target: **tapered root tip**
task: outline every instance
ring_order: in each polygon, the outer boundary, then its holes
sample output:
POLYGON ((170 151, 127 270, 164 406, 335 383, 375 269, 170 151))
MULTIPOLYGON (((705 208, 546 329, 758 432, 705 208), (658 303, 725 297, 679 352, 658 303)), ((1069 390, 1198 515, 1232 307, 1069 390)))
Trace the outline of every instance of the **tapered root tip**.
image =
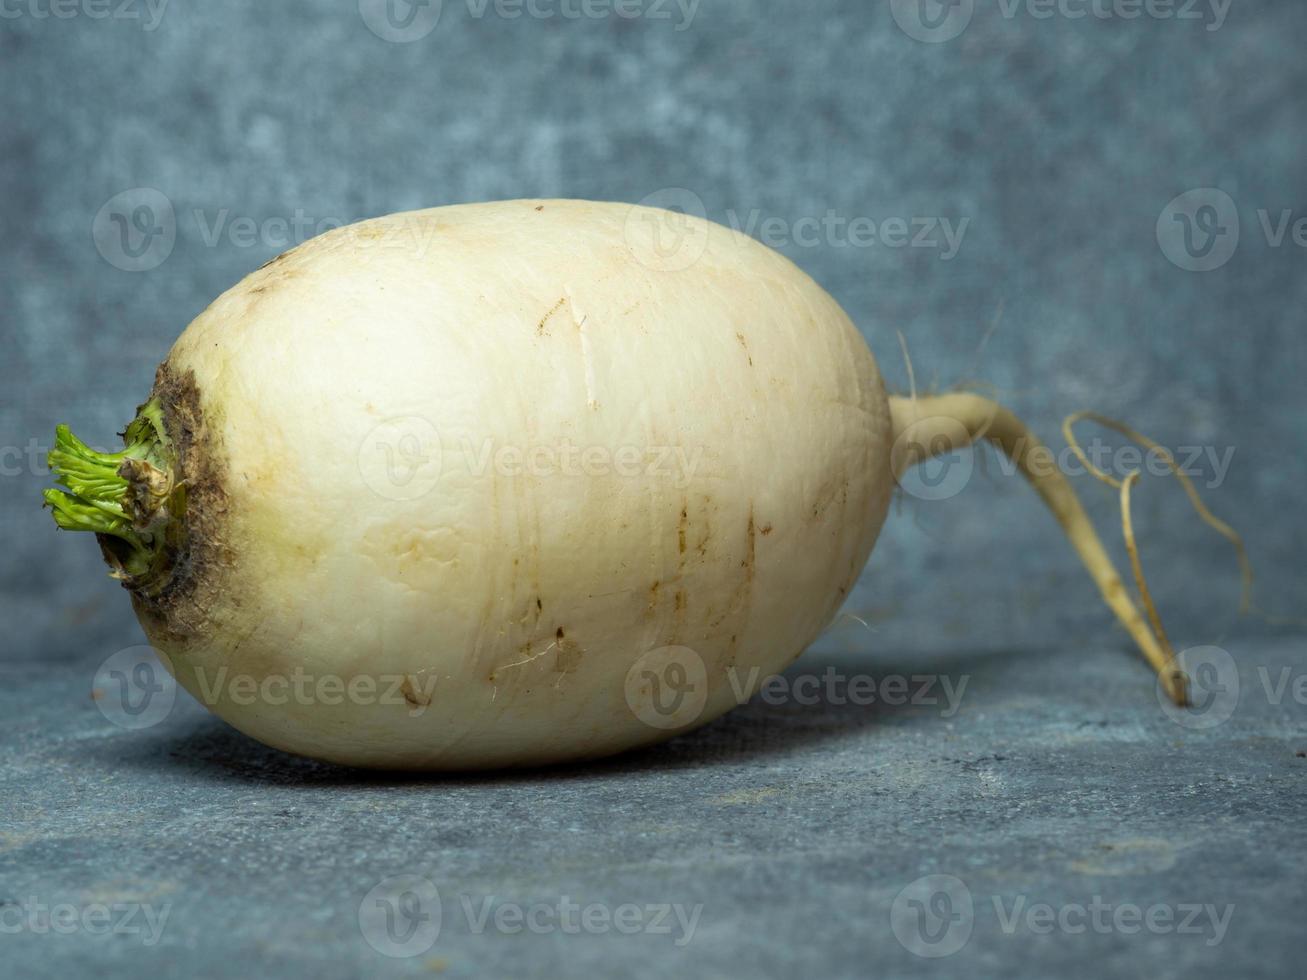
POLYGON ((1179 707, 1190 707, 1192 703, 1189 696, 1188 678, 1183 669, 1174 664, 1161 674, 1161 679, 1165 690, 1170 699, 1179 707))

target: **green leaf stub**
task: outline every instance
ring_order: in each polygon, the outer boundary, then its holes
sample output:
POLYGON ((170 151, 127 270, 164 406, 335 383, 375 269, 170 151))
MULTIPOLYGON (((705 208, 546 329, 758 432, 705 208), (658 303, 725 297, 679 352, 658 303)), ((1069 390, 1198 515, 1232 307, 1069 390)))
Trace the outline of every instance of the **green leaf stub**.
POLYGON ((113 454, 96 451, 77 438, 66 425, 57 425, 55 445, 47 457, 55 482, 62 487, 44 490, 44 499, 60 529, 95 532, 115 576, 137 585, 155 577, 166 563, 165 547, 169 527, 184 509, 184 493, 175 477, 172 455, 160 404, 154 399, 142 406, 124 434, 125 448, 113 454))

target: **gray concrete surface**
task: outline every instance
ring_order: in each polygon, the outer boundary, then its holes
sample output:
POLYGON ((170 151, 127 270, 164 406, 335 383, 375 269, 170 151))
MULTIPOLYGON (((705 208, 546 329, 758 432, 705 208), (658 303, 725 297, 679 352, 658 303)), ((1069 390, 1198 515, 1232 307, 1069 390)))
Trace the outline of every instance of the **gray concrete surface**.
POLYGON ((1239 664, 1204 711, 1177 722, 1158 706, 1146 667, 1124 652, 879 656, 806 655, 786 677, 866 677, 893 701, 902 677, 908 704, 759 698, 703 730, 660 747, 590 766, 470 778, 418 778, 361 774, 283 755, 240 736, 187 699, 153 728, 128 732, 110 722, 89 696, 93 669, 17 664, 0 673, 0 929, 0 945, 13 976, 493 976, 1132 977, 1298 977, 1307 858, 1300 842, 1307 795, 1307 644, 1256 640, 1233 651, 1239 664), (405 874, 426 880, 439 896, 397 906, 396 933, 439 908, 439 934, 417 931, 404 959, 381 955, 366 938, 383 936, 359 914, 382 880, 405 874), (65 934, 42 930, 41 908, 111 909, 122 932, 102 936, 76 918, 65 934), (596 917, 585 932, 561 929, 564 902, 579 908, 637 906, 625 935, 596 917), (944 875, 916 888, 941 888, 955 904, 910 906, 919 878, 944 875), (659 906, 678 906, 695 928, 656 932, 659 906), (511 918, 536 906, 537 935, 511 918), (948 688, 962 695, 949 703, 926 702, 948 688))
MULTIPOLYGON (((1091 406, 1128 419, 1172 448, 1197 446, 1203 497, 1246 533, 1264 608, 1293 617, 1303 597, 1307 255, 1292 226, 1306 215, 1307 6, 1297 0, 1175 3, 1172 16, 1067 15, 1038 4, 961 2, 951 41, 922 43, 913 0, 705 0, 693 8, 636 3, 643 16, 563 16, 562 0, 524 12, 463 0, 419 8, 406 42, 373 0, 193 3, 8 0, 0 13, 0 78, 6 114, 0 148, 0 537, 0 926, 0 954, 17 975, 235 975, 538 974, 728 975, 1283 976, 1300 973, 1304 704, 1274 685, 1307 669, 1300 626, 1235 616, 1238 583, 1228 545, 1195 522, 1177 486, 1153 477, 1136 494, 1136 521, 1157 595, 1177 645, 1219 643, 1241 667, 1241 702, 1229 721, 1207 730, 1179 726, 1159 710, 1148 681, 1030 492, 989 460, 942 501, 905 496, 842 616, 807 658, 817 668, 972 676, 960 711, 856 705, 753 705, 667 748, 584 769, 464 780, 376 779, 287 758, 247 742, 189 704, 147 732, 117 729, 87 696, 98 663, 142 639, 122 591, 105 577, 91 542, 58 535, 38 507, 46 450, 58 421, 106 445, 129 417, 174 337, 221 290, 318 227, 402 209, 505 197, 566 196, 635 201, 666 190, 775 244, 827 287, 861 327, 895 389, 908 387, 895 330, 903 331, 921 386, 986 382, 1051 440, 1064 413, 1091 406), (460 901, 557 905, 565 894, 582 903, 703 906, 694 936, 472 932, 460 901), (1235 906, 1224 933, 1039 930, 1044 903, 1070 925, 1095 899, 1185 916, 1179 905, 1235 906), (442 928, 428 952, 391 962, 368 944, 358 907, 414 913, 420 940, 434 905, 368 889, 402 873, 428 878, 441 895, 442 928), (136 933, 42 932, 33 905, 134 903, 171 910, 156 945, 136 933), (893 237, 891 220, 932 224, 926 248, 848 240, 852 221, 893 237), (922 922, 940 952, 973 927, 960 951, 934 962, 911 953, 891 926, 922 922), (142 187, 152 189, 154 237, 131 230, 142 187), (964 883, 902 895, 913 880, 938 873, 964 883), (1184 220, 1222 234, 1183 245, 1184 220), (1041 910, 1003 931, 1016 899, 1041 910), (950 257, 942 222, 961 234, 950 257)), ((1113 495, 1082 480, 1086 502, 1116 548, 1113 495)))

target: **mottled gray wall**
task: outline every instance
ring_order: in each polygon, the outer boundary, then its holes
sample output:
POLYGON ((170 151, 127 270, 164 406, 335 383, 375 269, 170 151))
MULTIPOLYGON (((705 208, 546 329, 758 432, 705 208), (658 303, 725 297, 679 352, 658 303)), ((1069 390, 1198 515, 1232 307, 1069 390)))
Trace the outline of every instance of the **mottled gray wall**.
MULTIPOLYGON (((913 39, 916 2, 703 0, 695 9, 637 0, 620 8, 643 16, 562 16, 563 10, 611 11, 602 0, 538 0, 535 16, 467 0, 447 0, 426 36, 389 43, 381 6, 368 0, 133 3, 72 0, 50 17, 50 0, 5 0, 0 27, 0 80, 5 104, 1 166, 0 306, 5 372, 0 406, 3 657, 22 659, 99 656, 139 639, 125 595, 103 575, 92 540, 59 535, 37 506, 45 475, 26 449, 47 446, 57 420, 103 442, 124 423, 176 334, 220 291, 282 249, 277 219, 344 220, 421 206, 521 196, 566 196, 635 201, 663 188, 685 188, 719 221, 778 218, 782 249, 830 290, 864 331, 893 387, 907 387, 895 329, 905 335, 921 385, 986 381, 1051 439, 1064 412, 1091 406, 1129 419, 1167 444, 1237 448, 1229 474, 1206 498, 1245 530, 1268 607, 1291 613, 1303 592, 1304 378, 1307 247, 1267 241, 1258 211, 1306 217, 1307 5, 1298 0, 1198 1, 1199 19, 1041 16, 1021 3, 960 2, 940 44, 913 39), (176 245, 162 262, 159 244, 129 273, 111 237, 91 235, 97 213, 122 191, 157 189, 175 209, 176 245), (968 222, 959 251, 851 243, 841 232, 808 237, 795 220, 944 218, 968 222), (1189 271, 1168 202, 1194 187, 1228 193, 1180 202, 1191 216, 1225 223, 1205 271, 1189 271), (214 222, 275 222, 250 243, 214 222)), ((1027 488, 993 469, 944 502, 903 501, 849 605, 874 631, 845 620, 826 642, 904 650, 1044 648, 1111 638, 1114 629, 1086 578, 1027 488)), ((1195 521, 1174 484, 1153 479, 1137 493, 1137 522, 1164 611, 1178 639, 1195 643, 1271 627, 1235 617, 1237 584, 1229 547, 1195 521)), ((1083 491, 1115 547, 1115 502, 1106 489, 1084 480, 1083 491)))

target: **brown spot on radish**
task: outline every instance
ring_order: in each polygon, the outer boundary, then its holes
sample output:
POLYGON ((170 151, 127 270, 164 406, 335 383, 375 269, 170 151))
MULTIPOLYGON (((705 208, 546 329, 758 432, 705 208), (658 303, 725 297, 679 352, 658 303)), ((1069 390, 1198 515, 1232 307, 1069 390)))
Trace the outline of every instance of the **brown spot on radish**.
POLYGON ((288 256, 293 249, 289 249, 277 255, 260 266, 258 272, 269 268, 279 263, 288 256))
POLYGON ((732 645, 735 641, 735 636, 746 628, 751 606, 756 560, 756 538, 757 530, 754 512, 754 503, 750 502, 748 517, 746 524, 746 541, 744 547, 744 556, 739 563, 742 574, 741 580, 732 593, 730 600, 722 611, 715 617, 710 619, 707 624, 710 629, 717 630, 733 618, 736 634, 732 634, 732 645))
POLYGON ((705 528, 703 536, 696 545, 696 550, 700 556, 706 559, 707 555, 708 544, 711 539, 712 535, 710 528, 705 528))
MULTIPOLYGON (((360 555, 372 561, 379 575, 415 590, 430 589, 433 575, 441 566, 457 564, 459 559, 460 538, 452 528, 425 526, 408 520, 371 524, 362 535, 360 555)), ((305 554, 311 565, 316 556, 305 554)))
POLYGON ((753 505, 751 501, 747 523, 746 557, 741 564, 746 570, 746 577, 748 581, 752 581, 756 559, 756 529, 753 505))
POLYGON ((659 599, 660 581, 655 580, 650 587, 648 591, 648 598, 646 612, 646 616, 652 616, 656 611, 659 599))
POLYGON ((833 503, 838 499, 846 505, 849 486, 849 480, 846 475, 839 480, 833 479, 827 481, 820 486, 810 512, 810 517, 814 522, 822 519, 833 503))
POLYGON ((762 525, 759 529, 759 533, 764 536, 771 534, 773 530, 773 526, 770 523, 762 525))
POLYGON ((566 297, 562 297, 541 319, 537 327, 537 335, 542 336, 547 336, 547 322, 566 304, 566 297))
MULTIPOLYGON (((158 369, 152 394, 162 407, 164 423, 176 457, 176 477, 184 493, 161 570, 146 583, 125 578, 123 585, 131 592, 133 604, 152 642, 183 649, 191 638, 206 631, 210 610, 222 595, 240 594, 242 582, 235 574, 236 563, 230 543, 228 520, 228 475, 226 449, 221 443, 219 421, 206 416, 203 398, 193 371, 179 369, 167 360, 158 369)), ((108 551, 114 545, 100 536, 101 549, 108 551)))
POLYGON ((743 349, 746 355, 747 360, 750 367, 753 367, 753 362, 745 336, 740 332, 736 332, 735 336, 743 349))
POLYGON ((400 688, 401 693, 406 703, 415 708, 429 706, 432 700, 430 696, 419 691, 413 683, 411 676, 406 676, 400 688))
POLYGON ((678 529, 678 553, 684 555, 687 549, 688 515, 688 506, 683 504, 680 513, 678 529))

